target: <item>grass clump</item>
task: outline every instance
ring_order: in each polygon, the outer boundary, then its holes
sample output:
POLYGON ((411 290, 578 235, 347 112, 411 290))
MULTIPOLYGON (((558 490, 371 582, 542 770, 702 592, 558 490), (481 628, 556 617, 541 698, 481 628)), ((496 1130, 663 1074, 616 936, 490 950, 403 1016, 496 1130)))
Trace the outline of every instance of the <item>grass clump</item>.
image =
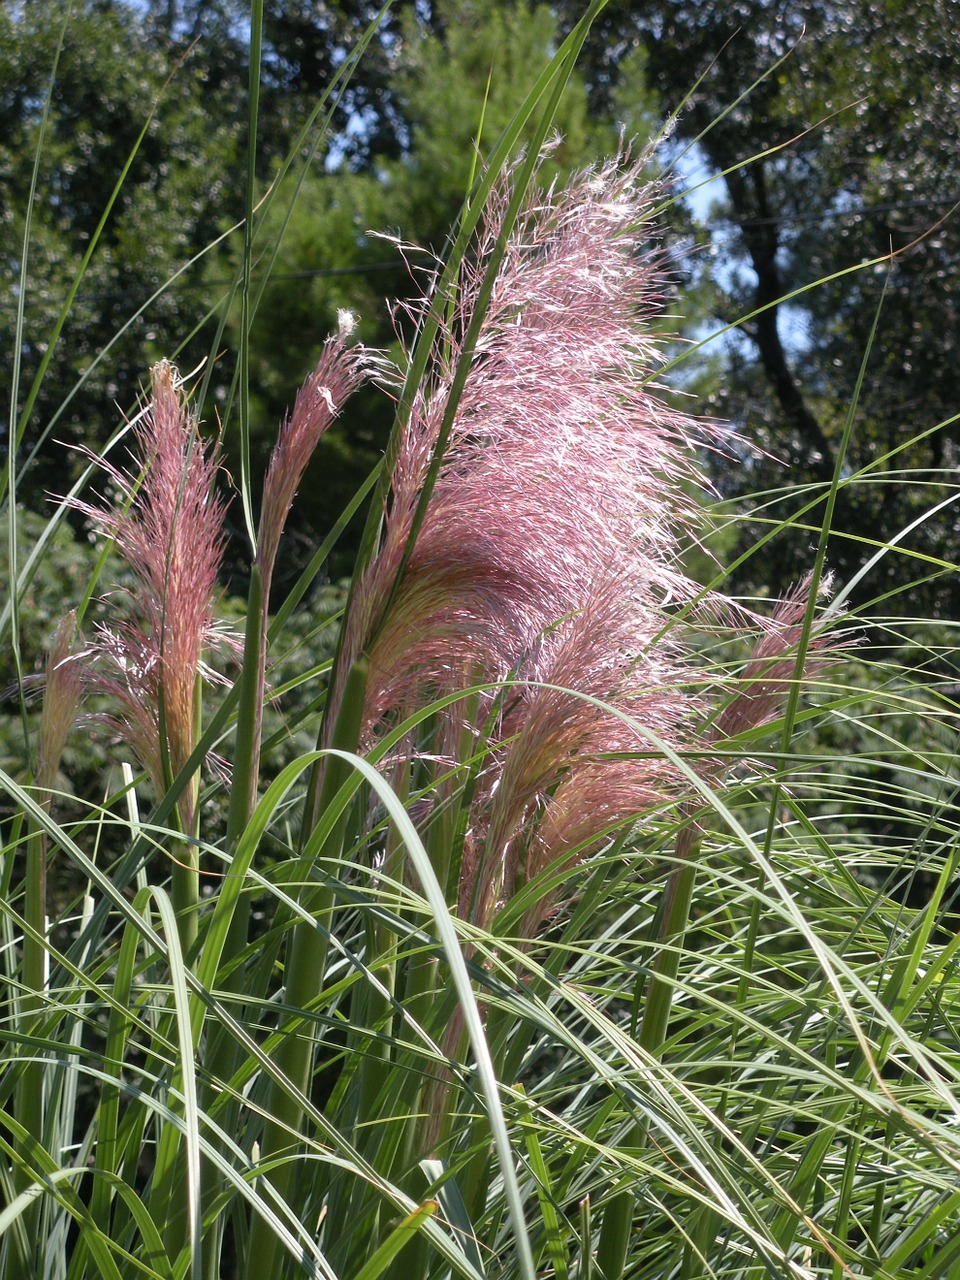
MULTIPOLYGON (((250 476, 240 479, 252 544, 243 634, 215 624, 228 486, 171 363, 157 365, 124 462, 90 459, 108 482, 105 500, 71 494, 64 506, 99 524, 133 589, 104 599, 95 627, 65 611, 47 665, 39 719, 23 694, 24 773, 4 768, 2 1169, 5 1276, 467 1277, 949 1276, 959 1253, 957 1108, 955 703, 930 673, 943 670, 950 629, 872 615, 871 646, 853 647, 848 584, 827 582, 830 523, 844 465, 803 514, 820 513, 819 540, 791 593, 768 607, 747 607, 684 568, 704 527, 703 451, 725 448, 723 433, 670 409, 655 384, 667 338, 658 333, 667 286, 654 228, 662 194, 627 149, 561 187, 540 188, 537 171, 552 112, 586 25, 559 50, 477 179, 444 263, 401 328, 413 336, 400 368, 356 342, 346 312, 279 432, 255 514, 250 476), (284 601, 275 599, 286 522, 316 444, 368 382, 396 400, 395 428, 384 459, 356 499, 369 518, 333 640, 328 611, 312 626, 309 593, 335 542, 336 530, 284 601), (127 773, 100 803, 61 804, 62 752, 78 731, 123 744, 127 773), (925 661, 898 667, 873 641, 879 629, 920 651, 925 661), (522 129, 538 144, 511 161, 522 129)), ((8 636, 15 637, 38 561, 23 558, 10 503, 8 636)), ((105 558, 73 603, 89 610, 105 558)))

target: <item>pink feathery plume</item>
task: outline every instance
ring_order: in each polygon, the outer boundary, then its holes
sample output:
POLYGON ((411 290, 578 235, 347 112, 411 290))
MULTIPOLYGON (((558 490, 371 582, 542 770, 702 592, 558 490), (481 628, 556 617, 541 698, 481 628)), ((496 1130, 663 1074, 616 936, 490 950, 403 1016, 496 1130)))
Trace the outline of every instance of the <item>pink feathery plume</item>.
POLYGON ((345 403, 368 378, 387 371, 383 358, 359 345, 347 345, 356 322, 350 311, 342 310, 338 313, 339 331, 326 341, 319 362, 298 393, 292 414, 283 423, 270 458, 264 485, 257 557, 263 578, 265 599, 269 599, 269 588, 281 536, 294 498, 306 467, 323 435, 335 421, 345 403))
MULTIPOLYGON (((135 618, 112 627, 101 627, 89 655, 96 687, 116 700, 119 709, 110 721, 149 773, 159 795, 164 792, 167 775, 176 776, 195 747, 195 695, 197 678, 207 671, 202 658, 207 648, 224 640, 214 623, 214 601, 223 551, 225 504, 214 488, 218 469, 216 450, 201 442, 195 420, 187 411, 176 369, 164 360, 151 370, 151 398, 134 426, 139 475, 102 463, 118 488, 121 499, 110 508, 76 504, 111 534, 139 581, 132 598, 135 618)), ((193 801, 188 787, 180 803, 185 830, 193 825, 193 801)))
POLYGON ((692 478, 687 447, 704 432, 666 407, 644 381, 657 349, 650 322, 662 305, 662 273, 648 245, 653 197, 641 176, 642 165, 619 158, 563 191, 533 194, 511 234, 457 411, 437 482, 401 582, 394 592, 419 494, 449 396, 449 387, 492 249, 500 236, 510 191, 505 183, 490 205, 477 251, 459 284, 454 321, 399 447, 383 546, 360 586, 344 640, 346 654, 370 653, 369 724, 392 706, 407 704, 421 692, 445 691, 465 668, 494 681, 517 669, 546 627, 584 605, 595 576, 620 559, 641 570, 649 593, 690 594, 674 562, 677 530, 693 516, 680 483, 692 478))
POLYGON ((408 547, 413 518, 450 400, 453 378, 494 248, 503 238, 510 174, 491 200, 476 247, 459 279, 450 322, 397 449, 381 550, 360 581, 344 630, 342 674, 361 652, 370 659, 364 720, 368 742, 389 719, 429 699, 482 681, 492 684, 479 715, 494 735, 489 762, 479 781, 464 852, 459 909, 481 925, 518 887, 552 863, 586 851, 616 824, 672 801, 683 791, 667 758, 615 713, 631 714, 672 749, 679 749, 692 710, 690 665, 680 643, 662 637, 671 627, 660 600, 690 601, 698 593, 679 567, 679 535, 694 526, 697 514, 688 493, 701 482, 692 461, 692 446, 711 440, 711 430, 666 407, 649 379, 660 349, 654 322, 663 309, 665 280, 650 234, 655 192, 643 178, 644 161, 621 156, 560 191, 533 191, 509 235, 434 486, 413 546, 408 547), (496 684, 519 680, 498 695, 496 684))
MULTIPOLYGON (((716 717, 713 735, 714 739, 734 738, 771 722, 780 715, 791 688, 800 680, 807 684, 850 643, 849 639, 823 627, 822 619, 811 634, 802 668, 798 670, 799 649, 810 598, 812 579, 808 576, 777 602, 770 617, 758 620, 762 632, 749 662, 737 682, 737 691, 716 717)), ((820 595, 829 593, 830 583, 829 578, 820 584, 820 595)))
POLYGON ((41 792, 41 803, 49 807, 51 791, 54 787, 63 751, 85 690, 86 683, 83 665, 70 650, 78 615, 73 609, 60 622, 48 657, 43 684, 43 699, 36 769, 36 783, 41 792))
MULTIPOLYGON (((691 493, 705 486, 695 464, 694 449, 715 444, 714 430, 667 407, 652 380, 662 344, 655 327, 664 307, 665 280, 650 226, 656 191, 643 177, 644 161, 622 155, 561 190, 533 191, 509 234, 504 225, 510 174, 495 193, 451 301, 452 317, 397 448, 381 549, 358 585, 344 631, 342 673, 361 652, 370 660, 364 719, 368 743, 394 717, 432 697, 489 681, 478 722, 490 732, 488 761, 478 780, 464 848, 459 910, 482 927, 519 888, 548 868, 568 867, 620 826, 688 796, 690 780, 675 763, 677 753, 696 745, 703 714, 693 664, 664 602, 694 605, 711 617, 729 612, 729 602, 702 595, 682 570, 679 539, 695 529, 697 514, 691 493), (505 236, 506 245, 428 504, 411 548, 413 519, 452 394, 453 379, 493 252, 505 236)), ((717 731, 729 735, 741 721, 760 723, 778 703, 805 606, 800 594, 783 603, 765 629, 740 694, 718 718, 717 731)), ((530 937, 556 900, 555 889, 526 911, 521 930, 530 937)))

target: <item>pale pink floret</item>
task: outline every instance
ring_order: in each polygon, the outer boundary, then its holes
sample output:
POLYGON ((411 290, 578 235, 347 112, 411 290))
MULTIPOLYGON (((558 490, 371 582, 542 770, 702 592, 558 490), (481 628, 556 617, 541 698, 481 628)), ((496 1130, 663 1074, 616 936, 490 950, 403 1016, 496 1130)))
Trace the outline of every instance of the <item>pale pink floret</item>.
MULTIPOLYGON (((807 685, 849 642, 834 631, 825 630, 822 622, 813 629, 801 668, 799 664, 799 647, 803 634, 803 625, 810 602, 811 582, 809 577, 798 584, 777 603, 770 617, 757 620, 763 631, 749 662, 737 681, 736 692, 716 718, 714 736, 733 738, 768 724, 780 715, 792 687, 801 679, 807 685)), ((820 586, 821 594, 828 594, 830 583, 828 579, 820 586)))
MULTIPOLYGON (((160 795, 167 777, 178 774, 195 746, 195 691, 206 648, 223 640, 214 623, 214 601, 223 550, 225 505, 215 488, 218 465, 215 451, 202 442, 184 401, 176 370, 165 360, 151 370, 151 398, 134 426, 140 475, 102 463, 120 491, 120 500, 112 508, 81 505, 113 538, 140 582, 131 600, 135 619, 100 629, 89 657, 97 687, 115 699, 120 707, 111 722, 147 770, 160 795)), ((181 814, 189 829, 194 814, 188 788, 181 803, 181 814)))
POLYGON ((75 609, 61 619, 48 657, 43 685, 43 700, 36 770, 36 782, 42 793, 41 803, 48 805, 69 731, 73 724, 86 687, 84 669, 80 661, 71 651, 77 616, 75 609))
POLYGON ((350 312, 340 312, 338 333, 327 340, 317 365, 298 393, 292 414, 283 423, 270 459, 264 485, 257 556, 263 578, 265 597, 269 598, 269 588, 282 531, 305 469, 322 437, 336 419, 348 398, 372 375, 385 372, 384 360, 360 345, 347 345, 355 322, 350 312))

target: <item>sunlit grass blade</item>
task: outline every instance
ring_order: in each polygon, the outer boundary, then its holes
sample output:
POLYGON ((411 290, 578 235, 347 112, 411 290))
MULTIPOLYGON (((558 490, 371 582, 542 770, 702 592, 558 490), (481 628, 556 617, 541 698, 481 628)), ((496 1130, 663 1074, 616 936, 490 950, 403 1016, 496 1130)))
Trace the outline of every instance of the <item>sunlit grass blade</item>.
POLYGON ((434 1202, 427 1201, 419 1207, 394 1229, 383 1243, 357 1273, 356 1280, 377 1280, 389 1266, 393 1260, 417 1233, 422 1223, 437 1210, 434 1202))
POLYGON ((523 1202, 516 1170, 516 1159, 504 1119, 497 1080, 471 980, 464 962, 461 946, 442 887, 438 884, 428 855, 406 811, 382 776, 362 758, 343 755, 364 778, 381 799, 417 871, 423 891, 432 911, 476 1062, 480 1088, 485 1103, 500 1172, 504 1182, 518 1257, 518 1273, 526 1280, 535 1280, 536 1271, 526 1229, 523 1202))

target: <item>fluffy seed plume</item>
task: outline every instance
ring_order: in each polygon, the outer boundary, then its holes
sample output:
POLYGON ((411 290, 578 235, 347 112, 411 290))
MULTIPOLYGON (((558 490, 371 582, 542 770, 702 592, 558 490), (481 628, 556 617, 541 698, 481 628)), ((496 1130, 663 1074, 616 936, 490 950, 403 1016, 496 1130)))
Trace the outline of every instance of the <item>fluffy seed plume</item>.
MULTIPOLYGON (((131 598, 133 618, 99 630, 90 656, 96 687, 116 700, 118 710, 110 722, 149 773, 159 795, 184 765, 195 747, 195 693, 207 647, 223 641, 214 624, 213 607, 223 550, 225 503, 214 489, 218 466, 216 450, 201 442, 196 421, 187 410, 176 369, 164 360, 151 370, 151 398, 134 426, 138 472, 118 469, 100 460, 119 492, 116 503, 102 508, 77 504, 110 535, 136 575, 138 585, 131 598)), ((192 828, 194 800, 188 787, 179 805, 185 830, 192 828)))
POLYGON ((450 323, 398 446, 381 550, 358 586, 344 634, 342 673, 361 652, 370 658, 366 719, 368 739, 385 719, 428 698, 479 681, 519 683, 480 702, 480 721, 494 733, 489 766, 477 787, 461 882, 461 911, 479 922, 543 867, 585 848, 619 821, 661 804, 679 791, 671 770, 616 712, 636 715, 670 747, 679 747, 693 708, 689 665, 681 645, 661 637, 670 627, 661 600, 689 600, 696 592, 679 567, 679 537, 697 518, 687 493, 699 483, 691 452, 711 431, 666 407, 650 380, 658 359, 657 319, 664 306, 664 277, 650 227, 656 192, 644 182, 644 164, 624 155, 557 191, 532 191, 514 227, 504 225, 511 194, 509 174, 490 202, 476 248, 458 281, 450 323), (412 549, 407 546, 417 504, 445 416, 449 419, 456 372, 495 248, 506 236, 506 249, 479 332, 433 492, 412 549))
POLYGON ((258 558, 267 598, 281 536, 295 495, 306 467, 319 441, 335 420, 347 399, 370 377, 386 369, 382 359, 362 346, 347 344, 357 322, 351 312, 340 311, 338 333, 327 340, 317 366, 298 393, 292 414, 281 426, 277 442, 272 452, 265 481, 258 544, 258 558))
MULTIPOLYGON (((814 630, 809 642, 802 669, 798 671, 798 655, 812 584, 809 577, 798 584, 777 603, 770 617, 760 621, 762 632, 747 666, 738 680, 736 692, 716 718, 715 738, 733 738, 769 723, 780 714, 791 688, 800 679, 810 682, 842 649, 846 642, 821 626, 814 630)), ((829 579, 821 584, 820 594, 828 594, 830 585, 829 579)))
MULTIPOLYGON (((468 732, 487 762, 476 781, 460 873, 459 911, 482 927, 525 884, 545 870, 564 870, 621 824, 687 797, 690 780, 670 761, 689 746, 703 750, 703 702, 683 630, 664 603, 690 604, 714 619, 730 617, 729 602, 703 596, 683 572, 679 547, 698 522, 693 493, 705 487, 695 451, 716 444, 715 430, 667 407, 654 382, 666 283, 651 221, 658 191, 644 180, 645 157, 622 155, 559 190, 532 190, 513 227, 507 227, 511 174, 496 189, 450 302, 450 319, 397 447, 381 548, 358 585, 345 625, 340 668, 330 704, 337 708, 351 663, 362 654, 370 661, 364 715, 368 742, 399 715, 432 697, 488 681, 474 725, 455 724, 446 741, 468 732), (411 547, 414 518, 444 424, 450 430, 435 482, 411 547), (472 352, 463 343, 474 326, 495 252, 506 243, 472 352), (471 362, 454 406, 458 367, 471 362)), ((806 597, 801 588, 767 622, 740 694, 718 717, 710 742, 770 718, 793 671, 788 653, 798 638, 806 597)), ((523 915, 522 936, 532 936, 558 896, 554 885, 523 915)))
POLYGON ((48 805, 69 731, 75 719, 86 686, 82 664, 70 651, 77 618, 76 610, 70 612, 60 621, 47 661, 43 687, 43 699, 36 771, 36 783, 42 794, 41 803, 48 805))
POLYGON ((692 516, 680 482, 693 478, 687 447, 704 432, 666 407, 647 383, 657 347, 651 323, 662 308, 663 277, 656 253, 649 247, 653 192, 642 179, 643 164, 620 158, 558 192, 533 192, 511 233, 457 410, 440 475, 388 619, 382 618, 409 535, 411 519, 450 396, 453 376, 495 246, 502 234, 510 194, 508 177, 490 203, 477 250, 458 285, 454 319, 398 451, 383 548, 363 583, 348 625, 347 652, 371 652, 371 718, 390 706, 404 703, 419 685, 444 689, 466 666, 496 680, 516 670, 548 627, 584 607, 596 578, 616 567, 628 595, 642 582, 646 599, 687 588, 674 566, 677 529, 692 516))

